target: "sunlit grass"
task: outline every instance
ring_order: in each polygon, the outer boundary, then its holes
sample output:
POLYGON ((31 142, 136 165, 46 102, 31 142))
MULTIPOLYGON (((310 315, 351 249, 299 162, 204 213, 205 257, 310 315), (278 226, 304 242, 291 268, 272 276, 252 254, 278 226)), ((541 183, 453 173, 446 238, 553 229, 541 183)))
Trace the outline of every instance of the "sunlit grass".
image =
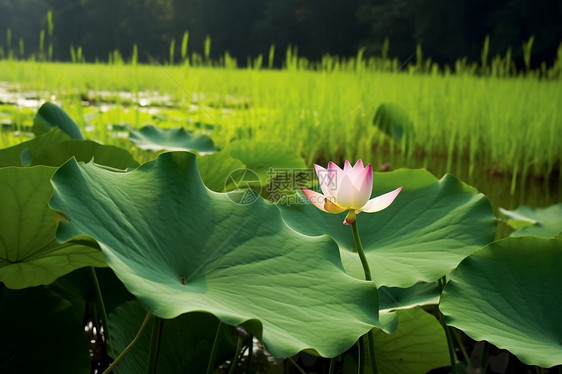
MULTIPOLYGON (((441 73, 418 74, 414 68, 396 73, 372 69, 365 64, 330 65, 326 61, 324 70, 299 69, 297 59, 284 70, 250 69, 178 65, 166 66, 127 64, 76 64, 0 61, 0 81, 13 82, 17 90, 34 92, 46 100, 54 96, 81 126, 93 125, 95 130, 86 136, 118 146, 123 141, 113 137, 107 125, 125 122, 137 126, 150 122, 165 126, 184 126, 194 128, 196 123, 214 124, 211 134, 218 146, 224 146, 234 138, 250 138, 283 141, 301 153, 308 162, 320 159, 372 159, 376 150, 391 147, 396 151, 431 158, 447 158, 447 170, 459 163, 471 173, 477 168, 512 173, 515 179, 528 175, 547 175, 560 165, 562 157, 562 127, 561 123, 562 91, 559 80, 539 79, 533 76, 521 76, 509 78, 441 73), (371 124, 378 105, 386 102, 395 103, 404 108, 413 122, 415 135, 409 138, 412 144, 395 143, 371 124), (158 109, 141 108, 142 97, 146 98, 147 91, 157 104, 173 105, 174 109, 161 110, 165 118, 153 118, 158 109), (101 101, 111 100, 120 107, 111 111, 109 107, 83 108, 80 102, 85 98, 101 101), (120 96, 118 92, 131 92, 120 96)), ((3 136, 1 140, 3 147, 11 143, 3 136)))

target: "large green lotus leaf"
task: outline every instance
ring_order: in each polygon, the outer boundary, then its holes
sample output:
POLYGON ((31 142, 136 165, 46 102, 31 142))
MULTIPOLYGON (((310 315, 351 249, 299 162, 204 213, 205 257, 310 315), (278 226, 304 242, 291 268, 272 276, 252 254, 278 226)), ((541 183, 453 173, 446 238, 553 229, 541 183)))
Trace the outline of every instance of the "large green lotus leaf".
POLYGON ((37 136, 44 133, 55 127, 59 128, 71 138, 80 140, 85 139, 79 128, 73 120, 69 117, 67 113, 55 104, 50 102, 45 102, 39 109, 34 119, 33 131, 37 136))
MULTIPOLYGON (((432 282, 447 274, 457 266, 460 261, 479 248, 493 240, 496 226, 496 221, 490 204, 486 197, 453 176, 445 175, 440 181, 425 170, 400 169, 389 173, 373 173, 374 182, 373 197, 388 192, 400 186, 404 187, 394 202, 385 210, 375 213, 360 213, 357 218, 360 235, 374 280, 380 285, 391 287, 409 287, 418 282, 432 282)), ((285 222, 296 230, 306 235, 318 235, 327 234, 336 240, 341 250, 341 257, 347 273, 360 278, 364 277, 360 261, 355 251, 351 227, 342 224, 345 214, 328 214, 316 208, 301 195, 300 204, 278 204, 285 222)))
POLYGON ((262 338, 268 349, 273 355, 286 357, 304 349, 310 349, 323 356, 335 356, 351 346, 360 336, 378 324, 378 295, 373 284, 350 277, 343 270, 337 246, 329 237, 307 237, 292 230, 284 224, 276 207, 260 199, 249 205, 234 204, 225 194, 216 193, 205 188, 198 174, 195 156, 187 152, 163 153, 156 159, 128 173, 118 173, 90 164, 78 164, 74 159, 63 165, 51 179, 56 189, 50 206, 66 214, 70 221, 61 223, 57 236, 62 242, 85 233, 99 242, 108 263, 132 294, 137 296, 147 310, 160 317, 171 318, 191 311, 208 311, 230 326, 245 323, 255 336, 262 338))
POLYGON ((508 219, 507 223, 516 230, 510 236, 533 236, 549 238, 554 237, 562 232, 562 203, 543 208, 533 208, 526 206, 521 206, 514 210, 508 210, 500 208, 500 212, 505 215, 508 219))
POLYGON ((400 374, 404 373, 419 374, 425 373, 432 369, 450 365, 445 333, 441 325, 435 317, 429 314, 419 307, 411 309, 398 311, 398 325, 395 331, 390 335, 380 330, 375 330, 375 352, 378 370, 380 374, 400 374))
POLYGON ((18 167, 0 168, 0 234, 0 281, 5 283, 7 287, 17 289, 51 283, 60 276, 84 266, 106 266, 101 252, 93 240, 80 238, 60 245, 56 240, 57 214, 47 206, 53 190, 49 180, 57 168, 40 166, 26 168, 18 167))
POLYGON ((142 127, 140 130, 131 129, 129 139, 139 148, 144 150, 155 151, 167 150, 172 151, 194 151, 200 154, 215 152, 215 148, 212 139, 205 135, 192 133, 187 131, 182 128, 162 129, 152 125, 142 127))
POLYGON ((562 284, 562 241, 557 239, 547 239, 532 237, 516 237, 494 242, 471 255, 461 263, 444 289, 440 306, 447 324, 459 328, 474 340, 486 340, 500 348, 507 349, 528 365, 547 367, 562 364, 562 325, 559 320, 562 315, 562 293, 560 288, 562 284))
POLYGON ((82 373, 86 374, 90 372, 90 360, 87 343, 81 323, 76 317, 69 302, 52 291, 42 287, 17 290, 4 289, 0 296, 0 373, 66 373, 75 374, 82 373))
POLYGON ((134 168, 139 165, 128 151, 114 146, 104 145, 92 141, 69 139, 59 128, 55 128, 33 139, 5 149, 0 150, 0 166, 29 166, 36 165, 59 166, 72 157, 76 157, 80 161, 89 161, 93 159, 96 163, 120 169, 134 168))
POLYGON ((306 166, 301 156, 288 146, 282 143, 250 140, 237 140, 225 148, 224 152, 228 153, 232 157, 241 161, 247 168, 257 175, 260 181, 253 184, 265 187, 272 178, 280 172, 288 171, 290 173, 295 170, 301 169, 305 169, 306 166))
POLYGON ((231 157, 227 152, 220 151, 213 154, 201 156, 197 158, 197 162, 201 177, 205 185, 210 189, 216 192, 223 192, 235 188, 231 176, 235 176, 237 170, 245 169, 245 165, 239 160, 231 157))
POLYGON ((67 135, 58 128, 55 128, 47 132, 32 139, 13 146, 8 148, 0 149, 0 167, 11 166, 20 166, 23 164, 29 164, 29 160, 22 160, 22 153, 35 153, 36 151, 52 145, 57 145, 70 139, 67 135))
MULTIPOLYGON (((207 313, 194 312, 181 315, 173 319, 166 319, 162 320, 157 368, 157 373, 204 373, 207 367, 219 323, 218 319, 211 314, 207 313)), ((147 313, 137 301, 129 301, 115 309, 109 316, 110 331, 112 331, 112 339, 109 346, 110 355, 115 358, 133 340, 147 313)), ((139 340, 127 356, 120 362, 118 369, 121 374, 146 372, 150 346, 151 330, 155 319, 149 322, 139 340)), ((216 363, 220 364, 228 359, 232 359, 235 353, 237 338, 234 327, 223 325, 220 331, 217 350, 216 363)))

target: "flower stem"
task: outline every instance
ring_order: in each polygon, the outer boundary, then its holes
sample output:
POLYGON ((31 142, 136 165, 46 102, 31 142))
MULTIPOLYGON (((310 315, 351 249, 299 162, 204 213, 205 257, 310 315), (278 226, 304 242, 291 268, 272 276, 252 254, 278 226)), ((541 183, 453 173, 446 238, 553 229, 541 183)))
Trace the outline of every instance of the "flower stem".
MULTIPOLYGON (((368 355, 371 364, 372 374, 378 374, 378 371, 375 356, 374 340, 372 330, 360 338, 359 345, 360 349, 359 364, 359 372, 363 373, 365 369, 365 363, 368 355)), ((366 281, 372 281, 371 273, 360 238, 358 230, 357 219, 352 224, 352 228, 354 240, 363 268, 366 281)))
POLYGON ((152 315, 150 312, 148 312, 134 339, 131 342, 119 355, 115 360, 102 374, 109 374, 128 353, 131 349, 136 343, 139 339, 143 331, 147 324, 151 319, 152 315))
POLYGON ((353 235, 357 251, 359 255, 363 268, 366 280, 370 281, 372 280, 369 266, 365 255, 361 241, 359 235, 357 223, 356 219, 352 224, 353 235))
POLYGON ((151 336, 151 340, 148 359, 147 370, 147 374, 155 374, 157 369, 157 364, 159 352, 160 339, 161 335, 162 324, 163 320, 159 317, 155 317, 153 323, 151 336))

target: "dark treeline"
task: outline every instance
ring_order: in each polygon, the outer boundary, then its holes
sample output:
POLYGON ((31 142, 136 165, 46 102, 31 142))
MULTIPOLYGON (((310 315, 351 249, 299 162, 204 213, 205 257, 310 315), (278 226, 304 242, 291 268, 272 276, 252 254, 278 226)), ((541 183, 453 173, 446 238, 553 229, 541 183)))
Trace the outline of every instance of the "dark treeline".
POLYGON ((189 31, 189 51, 203 54, 205 36, 210 36, 212 42, 211 57, 215 59, 227 51, 243 65, 248 56, 266 55, 273 43, 276 47, 276 64, 279 64, 288 45, 296 46, 299 55, 316 61, 324 54, 354 56, 360 47, 365 49, 367 55, 380 55, 385 38, 390 40, 389 56, 403 60, 416 51, 416 45, 421 44, 424 55, 441 64, 450 64, 464 55, 471 61, 478 61, 486 35, 490 35, 490 55, 504 54, 511 46, 514 60, 522 65, 522 43, 534 35, 533 62, 552 61, 562 37, 562 0, 302 0, 120 0, 0 0, 0 44, 4 51, 11 49, 18 58, 23 40, 24 58, 39 54, 41 29, 45 36, 45 46, 52 40, 54 60, 70 61, 70 46, 81 46, 87 60, 106 60, 110 51, 119 50, 127 59, 136 43, 139 49, 139 60, 146 61, 150 55, 162 61, 169 59, 170 42, 175 39, 178 51, 184 31, 189 31), (49 37, 47 14, 52 11, 54 28, 49 37), (10 47, 7 40, 11 33, 10 47))

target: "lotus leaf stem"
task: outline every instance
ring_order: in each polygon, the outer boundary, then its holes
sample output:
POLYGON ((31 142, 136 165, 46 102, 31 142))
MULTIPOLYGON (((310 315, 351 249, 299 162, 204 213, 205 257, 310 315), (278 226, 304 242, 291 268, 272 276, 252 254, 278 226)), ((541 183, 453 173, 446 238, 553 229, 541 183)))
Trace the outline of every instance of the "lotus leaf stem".
POLYGON ((219 321, 217 328, 215 337, 210 355, 207 370, 207 374, 212 374, 214 370, 214 366, 217 354, 219 342, 218 343, 219 339, 222 328, 223 325, 221 321, 219 321))
POLYGON ((238 364, 239 356, 242 350, 243 342, 243 337, 239 336, 237 340, 237 345, 236 350, 229 372, 229 374, 234 374, 236 370, 238 364))
POLYGON ((378 369, 376 363, 375 349, 374 338, 374 333, 372 329, 368 334, 369 353, 370 357, 372 373, 374 374, 378 374, 378 369))
POLYGON ((154 322, 152 327, 151 340, 148 359, 147 370, 147 374, 155 374, 157 370, 157 365, 159 352, 162 327, 163 320, 159 317, 155 317, 154 322))
POLYGON ((368 343, 366 338, 367 337, 363 336, 359 339, 358 346, 358 356, 359 354, 358 361, 358 374, 364 374, 366 363, 365 365, 365 360, 367 352, 366 347, 368 343))
POLYGON ((247 367, 247 371, 246 369, 247 374, 251 374, 251 364, 253 353, 253 342, 254 338, 253 335, 250 335, 249 338, 248 348, 247 367))
POLYGON ((451 331, 460 349, 465 361, 468 363, 470 362, 470 358, 459 335, 459 332, 455 329, 451 329, 451 331))
POLYGON ((105 306, 103 299, 102 293, 96 273, 95 268, 90 266, 90 270, 92 281, 94 288, 95 294, 98 305, 99 310, 101 313, 101 317, 104 334, 102 335, 104 336, 106 345, 108 345, 110 340, 110 336, 108 323, 108 319, 105 306))
MULTIPOLYGON (((456 354, 454 348, 454 344, 452 339, 451 332, 450 328, 445 323, 443 314, 438 309, 439 319, 442 326, 445 331, 447 342, 449 353, 450 362, 451 368, 451 374, 457 374, 456 359, 456 354)), ((442 277, 439 281, 442 291, 445 286, 446 282, 446 278, 442 277)))
POLYGON ((336 359, 336 357, 330 359, 330 364, 328 374, 333 374, 335 369, 336 359))
POLYGON ((488 363, 489 355, 489 351, 490 345, 488 341, 484 341, 484 344, 482 358, 481 366, 483 370, 484 374, 486 372, 486 368, 488 363))
POLYGON ((299 373, 304 374, 306 374, 306 372, 294 361, 292 357, 288 357, 289 362, 292 363, 299 372, 299 373))
POLYGON ((128 353, 136 343, 139 339, 143 331, 147 324, 152 318, 152 313, 148 312, 135 337, 131 342, 119 355, 115 360, 102 374, 107 374, 111 373, 118 364, 128 353))

